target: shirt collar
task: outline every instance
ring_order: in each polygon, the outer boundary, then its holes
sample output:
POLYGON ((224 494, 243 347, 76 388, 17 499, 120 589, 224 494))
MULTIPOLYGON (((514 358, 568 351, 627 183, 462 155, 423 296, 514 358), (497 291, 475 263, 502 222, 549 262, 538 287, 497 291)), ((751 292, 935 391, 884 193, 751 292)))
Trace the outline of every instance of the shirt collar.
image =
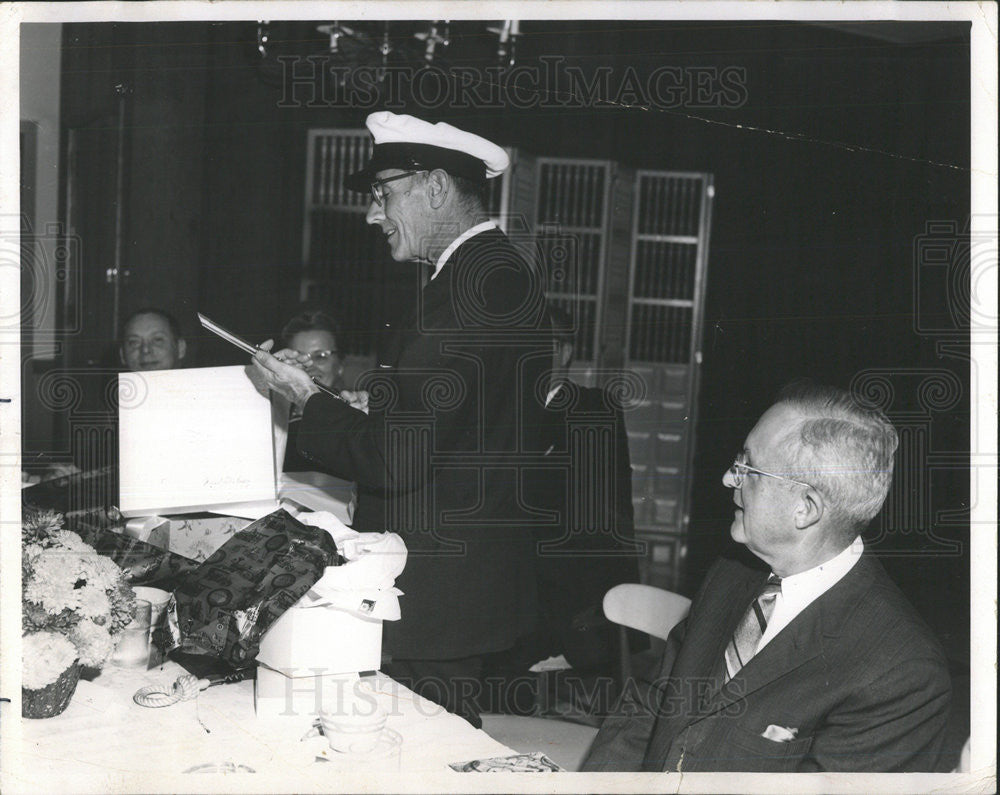
POLYGON ((783 600, 804 605, 809 603, 828 590, 849 572, 857 562, 865 548, 860 535, 834 558, 810 569, 781 579, 781 593, 783 600))
POLYGON ((496 227, 496 225, 493 221, 487 220, 476 225, 470 228, 457 237, 444 251, 439 257, 435 265, 434 270, 430 278, 433 280, 444 266, 451 255, 460 245, 472 237, 480 233, 496 227))

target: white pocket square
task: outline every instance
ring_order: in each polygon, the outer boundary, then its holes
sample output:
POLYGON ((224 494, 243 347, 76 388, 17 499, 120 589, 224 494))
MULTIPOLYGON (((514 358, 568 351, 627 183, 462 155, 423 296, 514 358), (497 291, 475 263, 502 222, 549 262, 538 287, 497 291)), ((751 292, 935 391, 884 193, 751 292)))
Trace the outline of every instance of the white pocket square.
POLYGON ((768 726, 761 736, 769 740, 777 742, 789 742, 797 738, 798 728, 789 728, 771 724, 768 726))

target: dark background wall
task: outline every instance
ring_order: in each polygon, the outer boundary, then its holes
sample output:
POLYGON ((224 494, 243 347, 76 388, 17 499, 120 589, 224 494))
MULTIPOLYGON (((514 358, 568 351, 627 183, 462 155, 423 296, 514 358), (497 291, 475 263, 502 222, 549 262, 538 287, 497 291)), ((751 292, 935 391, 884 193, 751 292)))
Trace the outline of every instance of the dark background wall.
MULTIPOLYGON (((694 587, 714 555, 739 553, 728 537, 732 499, 719 480, 742 441, 781 383, 800 375, 843 386, 855 383, 884 398, 891 417, 909 430, 890 509, 873 526, 870 543, 960 661, 968 657, 968 488, 969 373, 961 348, 942 345, 965 339, 946 280, 921 257, 928 223, 945 221, 960 230, 969 215, 969 61, 967 25, 898 25, 887 39, 799 23, 568 23, 525 23, 517 61, 527 66, 556 55, 587 73, 608 66, 617 77, 630 65, 641 79, 659 65, 737 67, 745 71, 745 101, 738 107, 626 108, 610 104, 575 107, 436 108, 431 113, 405 103, 398 110, 444 119, 539 155, 613 159, 630 167, 713 172, 716 190, 709 266, 687 589, 694 587)), ((235 363, 240 359, 223 344, 198 335, 193 314, 198 308, 254 337, 269 337, 296 305, 301 261, 306 130, 310 127, 360 127, 371 107, 281 107, 281 72, 257 59, 254 22, 207 24, 65 25, 63 125, 85 116, 88 103, 109 102, 116 80, 130 83, 127 162, 128 258, 134 275, 124 290, 125 309, 148 303, 170 304, 181 317, 200 365, 235 363)), ((449 58, 467 65, 490 65, 496 40, 471 33, 455 37, 449 58)), ((320 52, 324 43, 312 24, 300 23, 274 39, 274 52, 320 52)), ((91 252, 107 248, 111 206, 102 207, 90 220, 91 252)), ((961 245, 960 237, 945 232, 943 245, 961 245)))

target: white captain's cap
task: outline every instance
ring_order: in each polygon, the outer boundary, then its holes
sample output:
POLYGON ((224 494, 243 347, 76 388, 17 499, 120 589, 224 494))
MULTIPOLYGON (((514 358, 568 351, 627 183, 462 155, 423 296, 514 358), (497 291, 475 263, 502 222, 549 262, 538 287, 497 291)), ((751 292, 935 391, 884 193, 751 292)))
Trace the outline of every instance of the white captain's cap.
POLYGON ((427 170, 442 169, 452 175, 482 183, 503 173, 509 167, 509 157, 502 148, 482 137, 462 130, 443 122, 432 124, 412 116, 380 111, 369 115, 366 124, 373 137, 374 146, 371 159, 365 168, 348 176, 345 180, 345 186, 353 191, 366 192, 379 171, 390 169, 413 170, 427 170))

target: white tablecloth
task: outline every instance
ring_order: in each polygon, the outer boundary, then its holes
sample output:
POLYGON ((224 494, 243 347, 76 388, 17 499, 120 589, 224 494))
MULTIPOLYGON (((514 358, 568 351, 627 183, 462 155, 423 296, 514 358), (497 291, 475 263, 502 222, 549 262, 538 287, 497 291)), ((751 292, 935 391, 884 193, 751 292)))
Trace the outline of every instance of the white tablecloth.
MULTIPOLYGON (((108 666, 93 682, 81 681, 67 710, 61 716, 40 720, 24 720, 18 760, 19 784, 32 791, 207 791, 219 788, 244 791, 327 791, 351 789, 352 773, 334 762, 317 761, 317 756, 334 755, 323 736, 301 739, 311 730, 312 716, 257 718, 254 710, 252 681, 210 687, 193 700, 162 708, 143 708, 132 701, 133 692, 148 684, 163 684, 165 690, 184 670, 170 661, 161 668, 147 672, 108 666), (192 767, 229 762, 255 771, 223 774, 184 773, 192 767)), ((380 673, 367 680, 388 713, 387 727, 403 736, 398 769, 352 771, 372 785, 372 776, 398 776, 410 783, 456 777, 453 786, 459 790, 466 774, 450 771, 447 763, 512 754, 512 750, 380 673)))

